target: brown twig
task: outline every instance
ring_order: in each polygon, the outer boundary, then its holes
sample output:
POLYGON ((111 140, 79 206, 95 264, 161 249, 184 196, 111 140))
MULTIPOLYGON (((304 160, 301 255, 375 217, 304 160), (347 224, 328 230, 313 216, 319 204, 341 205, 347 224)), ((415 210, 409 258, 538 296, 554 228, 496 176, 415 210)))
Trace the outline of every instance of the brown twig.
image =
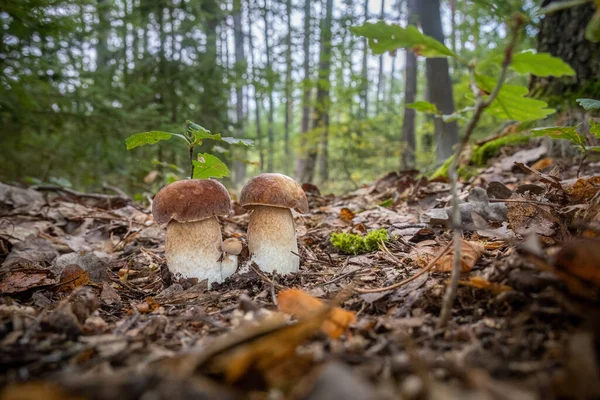
POLYGON ((450 282, 443 297, 442 306, 438 323, 438 328, 442 328, 446 327, 451 315, 451 311, 456 297, 461 266, 460 249, 462 238, 462 224, 461 215, 459 211, 459 203, 457 189, 458 177, 457 168, 460 157, 481 117, 485 109, 490 106, 497 97, 507 77, 508 68, 512 61, 512 55, 523 23, 522 16, 517 15, 514 19, 514 24, 511 30, 511 39, 505 50, 500 74, 498 79, 494 88, 487 98, 484 99, 482 92, 477 85, 475 73, 475 65, 469 63, 470 82, 471 88, 476 99, 476 103, 474 112, 466 127, 465 133, 457 148, 448 170, 448 174, 452 184, 452 222, 454 231, 453 240, 455 246, 453 264, 450 282))
POLYGON ((285 287, 275 282, 262 273, 259 269, 255 267, 254 263, 250 263, 250 268, 264 281, 270 285, 277 288, 278 289, 285 289, 285 287))
POLYGON ((435 258, 425 267, 410 277, 400 282, 386 287, 373 289, 363 289, 355 288, 354 290, 358 293, 362 294, 371 293, 376 293, 396 289, 410 282, 432 269, 442 256, 444 256, 449 250, 452 242, 449 242, 435 258))

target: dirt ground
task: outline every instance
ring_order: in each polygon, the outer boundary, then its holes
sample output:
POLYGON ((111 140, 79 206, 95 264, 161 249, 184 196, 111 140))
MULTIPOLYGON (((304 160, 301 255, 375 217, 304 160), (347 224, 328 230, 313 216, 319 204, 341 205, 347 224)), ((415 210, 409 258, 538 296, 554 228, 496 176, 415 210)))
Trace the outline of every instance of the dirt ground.
MULTIPOLYGON (((452 239, 451 230, 443 225, 448 221, 449 183, 419 178, 415 171, 389 173, 372 184, 339 197, 320 194, 317 187, 305 185, 311 212, 296 217, 301 266, 299 274, 284 276, 262 273, 255 266, 209 288, 205 282, 175 281, 166 268, 164 253, 165 228, 154 223, 149 209, 120 194, 85 194, 58 187, 23 188, 0 183, 0 360, 2 399, 240 399, 354 399, 389 398, 416 399, 507 399, 600 398, 600 239, 600 163, 585 163, 577 178, 577 166, 567 159, 550 159, 543 144, 508 151, 460 187, 465 239, 478 249, 463 261, 463 272, 448 325, 439 328, 439 314, 449 277, 448 258, 398 288, 380 290, 411 277, 430 264, 452 239), (278 310, 278 293, 296 287, 324 301, 335 299, 340 307, 356 314, 356 320, 335 340, 320 329, 329 314, 321 310, 299 321, 278 310), (378 228, 386 229, 390 238, 376 251, 363 254, 345 254, 329 242, 332 232, 365 233, 378 228)), ((244 242, 249 215, 235 202, 234 215, 220 219, 224 238, 236 237, 244 242)), ((245 246, 241 257, 245 264, 250 257, 245 246)))

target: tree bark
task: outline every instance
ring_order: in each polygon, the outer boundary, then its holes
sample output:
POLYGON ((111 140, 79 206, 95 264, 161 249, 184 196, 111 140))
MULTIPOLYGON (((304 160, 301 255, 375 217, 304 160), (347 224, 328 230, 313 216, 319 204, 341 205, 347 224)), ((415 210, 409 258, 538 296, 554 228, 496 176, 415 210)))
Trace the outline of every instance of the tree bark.
MULTIPOLYGON (((367 39, 363 37, 363 54, 362 63, 361 78, 362 76, 361 83, 362 116, 363 119, 367 119, 369 114, 368 109, 368 105, 369 101, 368 96, 368 46, 367 39)), ((369 1, 365 0, 364 5, 364 13, 365 15, 364 20, 365 22, 369 19, 368 7, 369 1)))
MULTIPOLYGON (((381 104, 384 99, 383 92, 382 94, 383 86, 383 73, 384 53, 379 56, 378 77, 377 83, 376 104, 376 115, 380 113, 381 109, 381 104)), ((380 20, 383 20, 385 15, 384 13, 385 9, 385 0, 381 0, 380 20)))
MULTIPOLYGON (((452 84, 449 73, 448 59, 444 58, 427 58, 426 63, 427 91, 427 99, 434 104, 444 114, 450 114, 454 112, 454 104, 452 84)), ((421 21, 423 33, 430 36, 443 43, 444 39, 441 22, 440 11, 440 4, 439 0, 418 0, 418 5, 419 17, 421 21)), ((453 154, 453 146, 458 143, 458 127, 456 121, 445 123, 439 118, 435 118, 434 123, 437 148, 437 158, 438 162, 445 160, 453 154)))
MULTIPOLYGON (((600 86, 597 82, 600 75, 600 43, 594 43, 585 39, 584 31, 594 12, 593 4, 585 4, 580 6, 569 8, 544 16, 540 24, 540 28, 537 38, 537 52, 548 52, 552 55, 560 58, 569 64, 576 71, 576 76, 559 78, 550 77, 546 78, 532 77, 530 87, 536 96, 546 96, 552 105, 565 102, 573 102, 577 97, 600 98, 600 86)), ((545 6, 555 2, 555 0, 547 0, 542 4, 545 6)))
POLYGON ((268 118, 268 138, 267 161, 267 172, 272 172, 274 169, 274 133, 273 129, 274 117, 274 106, 273 87, 272 76, 274 72, 271 65, 271 48, 269 39, 270 33, 270 27, 268 17, 269 10, 267 6, 267 1, 265 0, 263 11, 263 17, 265 29, 265 42, 266 64, 266 71, 268 86, 268 99, 269 103, 268 118))
MULTIPOLYGON (((244 77, 247 68, 244 47, 244 41, 242 29, 242 5, 241 0, 233 0, 233 10, 234 32, 235 49, 236 99, 236 134, 239 138, 244 136, 245 124, 244 99, 245 99, 244 92, 245 88, 244 77)), ((239 185, 245 180, 246 172, 246 164, 244 161, 246 158, 246 151, 245 146, 240 146, 234 150, 236 155, 234 162, 234 173, 233 182, 235 186, 239 185)))
POLYGON ((317 102, 315 120, 315 126, 322 130, 321 135, 321 149, 319 170, 321 182, 326 182, 329 178, 328 161, 328 144, 329 122, 330 98, 330 70, 332 26, 332 16, 333 0, 326 0, 326 13, 325 18, 322 23, 321 34, 321 46, 319 64, 319 78, 317 88, 317 102))
POLYGON ((310 129, 311 113, 311 94, 312 84, 310 80, 310 41, 311 37, 310 33, 311 29, 311 0, 305 0, 304 9, 304 29, 303 50, 304 54, 303 71, 303 87, 302 110, 301 132, 300 149, 297 156, 295 175, 300 182, 306 182, 305 175, 307 164, 307 158, 306 149, 307 145, 306 134, 310 129))
POLYGON ((292 30, 291 19, 292 9, 291 0, 286 0, 287 29, 286 40, 286 66, 285 89, 285 112, 284 135, 284 153, 286 162, 284 164, 284 172, 288 175, 290 174, 291 164, 286 161, 291 159, 289 140, 290 136, 290 126, 292 122, 292 113, 293 109, 292 90, 292 30))
POLYGON ((259 155, 259 168, 260 172, 263 172, 265 165, 263 140, 261 122, 261 102, 259 96, 257 80, 258 73, 257 72, 258 67, 255 61, 252 28, 252 17, 251 19, 252 9, 250 3, 248 3, 248 19, 247 23, 249 28, 248 35, 248 41, 251 65, 251 74, 252 76, 255 107, 255 116, 256 126, 257 144, 259 155))
MULTIPOLYGON (((416 144, 415 135, 415 128, 416 110, 404 107, 404 114, 402 132, 402 144, 403 148, 401 154, 401 167, 404 169, 412 169, 415 165, 416 144)), ((411 50, 407 49, 405 56, 405 88, 404 105, 414 102, 416 100, 417 88, 417 60, 416 56, 411 50)), ((407 23, 413 25, 418 24, 417 4, 417 0, 407 0, 407 23)))

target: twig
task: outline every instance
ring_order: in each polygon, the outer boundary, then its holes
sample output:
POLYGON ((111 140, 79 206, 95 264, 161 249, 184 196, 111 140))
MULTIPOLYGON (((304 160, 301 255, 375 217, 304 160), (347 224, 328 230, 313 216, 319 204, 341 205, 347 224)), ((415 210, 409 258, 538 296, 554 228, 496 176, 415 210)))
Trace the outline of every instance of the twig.
POLYGON ((285 287, 275 282, 262 273, 259 269, 255 267, 254 263, 250 263, 250 268, 264 281, 272 286, 277 288, 280 289, 285 289, 285 287))
POLYGON ((554 203, 548 203, 537 201, 530 200, 526 199, 489 199, 490 204, 491 203, 524 203, 537 205, 541 206, 558 207, 562 207, 561 205, 554 203))
POLYGON ((356 292, 361 294, 382 292, 398 288, 412 281, 426 272, 433 268, 439 259, 446 254, 450 248, 451 242, 449 242, 435 258, 425 267, 410 277, 400 282, 386 287, 373 289, 362 289, 356 288, 354 289, 356 292))
POLYGON ((59 186, 53 185, 37 185, 30 188, 39 191, 53 191, 62 192, 76 197, 103 200, 107 201, 110 205, 111 202, 123 202, 127 204, 131 203, 131 198, 127 196, 115 195, 110 195, 94 193, 84 193, 80 192, 67 188, 59 186))
POLYGON ((501 72, 494 88, 485 100, 480 89, 477 87, 475 73, 475 66, 469 63, 470 82, 471 88, 476 99, 476 103, 474 112, 466 128, 465 134, 460 142, 449 167, 448 174, 452 184, 451 188, 452 194, 452 221, 454 232, 453 238, 454 246, 454 254, 453 265, 450 282, 443 297, 442 306, 438 323, 438 328, 442 328, 446 327, 451 315, 451 311, 456 297, 461 266, 460 249, 462 238, 462 222, 459 210, 459 203, 457 191, 458 177, 457 168, 460 157, 479 121, 484 110, 491 105, 498 95, 507 77, 508 68, 512 61, 512 56, 519 34, 520 29, 523 24, 522 17, 518 15, 514 17, 514 24, 511 30, 512 35, 509 43, 505 50, 504 59, 502 63, 501 72))

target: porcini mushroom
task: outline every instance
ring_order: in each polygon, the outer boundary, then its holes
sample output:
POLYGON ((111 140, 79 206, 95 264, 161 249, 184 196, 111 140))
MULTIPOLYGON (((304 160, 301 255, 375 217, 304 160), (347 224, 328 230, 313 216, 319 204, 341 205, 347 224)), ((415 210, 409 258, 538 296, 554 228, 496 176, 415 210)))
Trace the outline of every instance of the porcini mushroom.
POLYGON ((242 250, 242 243, 238 239, 234 238, 230 238, 223 241, 221 248, 223 252, 223 257, 221 263, 222 273, 228 276, 232 275, 236 271, 238 264, 238 256, 242 250))
POLYGON ((190 179, 174 182, 161 189, 155 197, 152 204, 152 213, 155 221, 159 224, 167 224, 166 243, 166 256, 168 269, 176 276, 187 278, 196 278, 200 281, 208 279, 209 286, 212 282, 221 282, 235 271, 223 271, 220 260, 222 254, 221 250, 222 238, 220 225, 215 216, 228 214, 231 209, 231 202, 229 194, 222 184, 214 180, 205 180, 190 179))
POLYGON ((291 178, 281 174, 273 173, 264 173, 251 179, 242 190, 240 204, 251 211, 248 229, 248 245, 252 261, 256 262, 260 269, 267 272, 277 271, 283 274, 297 272, 299 268, 298 250, 294 220, 290 209, 304 214, 309 210, 306 195, 300 185, 291 178))

